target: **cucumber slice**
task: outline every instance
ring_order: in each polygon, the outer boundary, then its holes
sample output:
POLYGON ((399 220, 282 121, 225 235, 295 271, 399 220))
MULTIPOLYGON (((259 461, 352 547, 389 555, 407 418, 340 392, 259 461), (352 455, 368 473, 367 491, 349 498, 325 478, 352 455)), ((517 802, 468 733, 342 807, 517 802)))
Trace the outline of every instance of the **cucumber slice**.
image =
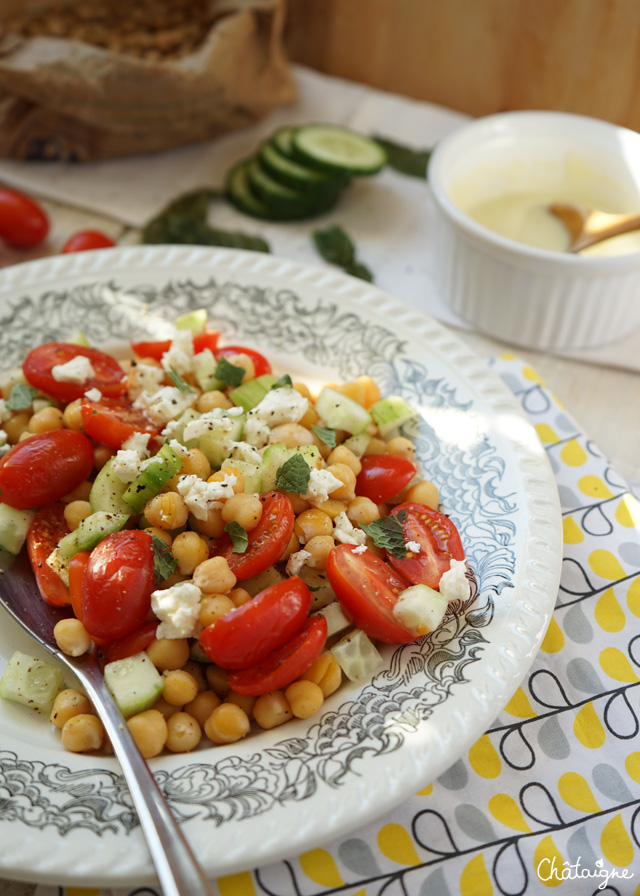
POLYGON ((26 706, 36 711, 50 714, 56 696, 64 687, 64 679, 62 671, 58 668, 44 661, 16 650, 11 657, 7 667, 0 680, 0 697, 26 706))
POLYGON ((322 460, 319 450, 316 445, 306 445, 295 448, 288 448, 282 443, 277 443, 266 447, 262 457, 261 480, 260 491, 264 493, 275 489, 276 479, 278 471, 287 460, 295 454, 300 454, 305 460, 311 469, 317 468, 322 460))
POLYGON ((248 163, 247 174, 249 183, 254 193, 269 209, 274 215, 289 218, 300 218, 309 216, 323 205, 324 200, 311 196, 283 184, 273 178, 256 157, 248 163))
POLYGON ((320 195, 340 191, 346 182, 345 178, 315 169, 300 163, 282 154, 272 141, 266 141, 259 150, 259 159, 264 168, 273 178, 286 186, 305 194, 320 195))
POLYGON ((96 511, 80 522, 77 528, 63 537, 59 542, 57 548, 62 562, 66 563, 76 554, 82 551, 90 551, 107 536, 121 530, 129 518, 129 514, 115 513, 100 511, 96 511))
POLYGON ((211 424, 211 428, 199 437, 198 447, 205 455, 214 469, 219 469, 224 460, 228 458, 233 447, 233 443, 241 440, 244 429, 245 415, 241 414, 236 416, 225 416, 218 422, 211 424))
POLYGON ((251 188, 248 177, 248 167, 251 160, 244 160, 233 167, 227 176, 226 183, 226 193, 229 200, 239 211, 254 217, 268 220, 277 218, 276 214, 263 202, 255 195, 251 188))
POLYGON ((313 124, 300 127, 292 134, 292 148, 297 158, 324 170, 355 175, 372 175, 381 170, 387 162, 387 154, 383 147, 376 141, 366 136, 342 127, 322 124, 313 124))
POLYGON ((271 136, 270 140, 278 151, 283 155, 293 160, 296 158, 292 140, 295 128, 291 126, 286 126, 279 129, 271 136))
POLYGON ((0 547, 12 554, 18 554, 25 543, 29 526, 37 511, 28 509, 22 510, 11 507, 5 503, 0 503, 0 547))
POLYGON ((368 433, 363 431, 357 435, 353 435, 344 440, 343 445, 348 448, 359 458, 363 456, 372 438, 368 433))
POLYGON ((260 403, 276 382, 276 378, 270 374, 263 374, 231 390, 228 394, 230 399, 237 406, 242 407, 245 411, 249 411, 260 403))
POLYGON ((330 428, 344 430, 353 435, 357 435, 364 431, 372 421, 372 417, 364 407, 349 397, 329 387, 324 387, 318 396, 315 403, 315 409, 321 419, 330 428))
POLYGON ((419 414, 402 396, 388 396, 371 405, 369 410, 383 439, 391 438, 395 435, 400 434, 402 429, 411 425, 411 431, 415 430, 419 421, 419 414))
POLYGON ((142 652, 132 656, 106 664, 104 671, 104 680, 123 716, 127 718, 151 708, 162 693, 163 685, 162 677, 146 653, 142 652))
POLYGON ((123 500, 136 512, 142 512, 145 505, 150 499, 160 492, 167 483, 183 466, 182 460, 170 446, 165 443, 154 457, 148 461, 137 478, 130 484, 122 496, 123 500))
POLYGON ((89 495, 89 503, 93 512, 100 511, 111 513, 131 514, 131 507, 121 498, 128 487, 128 483, 123 482, 113 471, 111 458, 101 469, 96 476, 89 495))
POLYGON ((186 425, 194 420, 199 419, 201 414, 192 408, 187 408, 177 420, 171 422, 170 426, 164 432, 167 439, 175 439, 187 448, 190 449, 198 446, 198 439, 196 438, 185 440, 184 436, 184 432, 186 425))

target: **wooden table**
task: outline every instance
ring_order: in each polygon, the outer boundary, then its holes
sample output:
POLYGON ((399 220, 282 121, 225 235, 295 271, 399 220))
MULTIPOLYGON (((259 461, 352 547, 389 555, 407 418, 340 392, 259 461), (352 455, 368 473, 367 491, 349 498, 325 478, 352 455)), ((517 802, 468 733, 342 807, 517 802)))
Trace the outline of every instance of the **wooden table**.
MULTIPOLYGON (((640 494, 640 413, 640 374, 582 363, 536 352, 517 349, 516 353, 533 366, 579 424, 636 492, 640 494)), ((139 242, 139 232, 100 216, 50 202, 43 202, 51 221, 51 233, 46 247, 26 253, 3 249, 0 267, 59 252, 67 237, 77 230, 91 228, 99 229, 111 236, 121 245, 133 245, 139 242)), ((477 353, 485 358, 515 349, 478 334, 460 331, 458 335, 477 353)), ((0 893, 4 896, 33 896, 33 885, 0 880, 0 893)))

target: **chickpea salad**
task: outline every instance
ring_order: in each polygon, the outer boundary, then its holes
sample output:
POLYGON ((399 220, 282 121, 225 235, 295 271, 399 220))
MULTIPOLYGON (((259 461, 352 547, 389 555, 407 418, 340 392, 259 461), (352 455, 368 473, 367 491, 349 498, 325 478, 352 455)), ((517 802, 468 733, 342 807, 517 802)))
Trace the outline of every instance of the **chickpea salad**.
MULTIPOLYGON (((317 395, 288 375, 276 377, 266 357, 247 345, 225 345, 202 309, 177 319, 172 339, 131 343, 131 358, 122 361, 88 344, 85 338, 39 345, 0 381, 0 567, 4 568, 25 548, 43 601, 70 611, 53 632, 61 652, 74 656, 97 650, 107 683, 144 757, 237 741, 254 731, 313 716, 345 680, 368 681, 382 662, 379 645, 410 643, 439 627, 451 601, 470 597, 464 550, 454 523, 441 509, 437 487, 421 474, 409 433, 418 413, 400 396, 382 396, 376 383, 365 374, 348 383, 325 385, 317 395)), ((47 712, 66 749, 79 753, 108 749, 102 725, 84 694, 66 686, 58 668, 16 652, 0 680, 0 696, 47 712)))

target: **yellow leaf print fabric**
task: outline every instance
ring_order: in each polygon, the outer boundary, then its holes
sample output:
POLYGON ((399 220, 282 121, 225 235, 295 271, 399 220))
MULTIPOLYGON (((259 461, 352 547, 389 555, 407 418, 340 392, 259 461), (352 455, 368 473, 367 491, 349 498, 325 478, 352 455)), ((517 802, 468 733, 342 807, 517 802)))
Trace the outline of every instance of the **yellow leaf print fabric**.
MULTIPOLYGON (((219 880, 220 896, 509 896, 540 896, 554 891, 563 896, 639 896, 640 886, 640 503, 532 369, 510 355, 490 362, 522 404, 543 443, 557 481, 563 516, 563 570, 554 613, 537 658, 505 707, 496 707, 493 724, 435 781, 416 780, 415 795, 383 817, 300 856, 219 880)), ((103 891, 99 896, 161 896, 156 889, 103 891)), ((39 886, 37 896, 85 896, 80 892, 39 886)), ((340 800, 340 784, 336 784, 333 799, 340 800)))

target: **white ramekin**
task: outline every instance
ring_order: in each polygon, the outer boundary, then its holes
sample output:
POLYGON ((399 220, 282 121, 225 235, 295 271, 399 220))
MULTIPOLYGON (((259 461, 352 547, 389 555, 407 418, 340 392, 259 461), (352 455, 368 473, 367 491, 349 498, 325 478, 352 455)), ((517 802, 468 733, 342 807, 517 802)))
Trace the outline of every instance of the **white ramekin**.
POLYGON ((438 286, 456 313, 485 333, 503 341, 540 350, 596 346, 616 341, 640 326, 640 252, 606 257, 590 257, 533 248, 503 237, 472 220, 456 203, 461 184, 477 191, 478 201, 502 194, 507 183, 510 188, 552 190, 556 181, 559 188, 567 158, 579 157, 607 191, 614 191, 621 211, 640 210, 640 134, 603 121, 568 113, 528 111, 503 113, 478 119, 452 133, 437 145, 429 162, 428 178, 437 211, 437 222, 432 236, 438 286))

